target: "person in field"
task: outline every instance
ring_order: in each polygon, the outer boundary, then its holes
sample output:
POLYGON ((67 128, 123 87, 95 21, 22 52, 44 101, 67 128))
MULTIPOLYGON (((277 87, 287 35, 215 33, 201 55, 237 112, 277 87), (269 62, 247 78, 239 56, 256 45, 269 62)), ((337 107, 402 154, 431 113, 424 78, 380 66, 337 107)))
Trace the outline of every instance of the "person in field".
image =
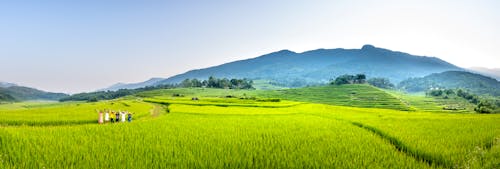
POLYGON ((111 123, 114 123, 114 118, 112 116, 114 113, 112 110, 111 113, 110 119, 111 123))
POLYGON ((115 116, 116 114, 116 122, 119 122, 120 120, 120 116, 119 112, 116 112, 115 116))
POLYGON ((126 120, 125 116, 125 112, 120 112, 121 118, 120 116, 121 122, 125 122, 126 120))
POLYGON ((127 117, 128 122, 131 122, 132 120, 132 115, 129 111, 128 115, 128 119, 127 117))
POLYGON ((101 124, 103 123, 103 111, 99 110, 99 116, 98 123, 101 124))
POLYGON ((106 123, 110 121, 109 110, 107 110, 105 111, 105 115, 104 119, 106 123))

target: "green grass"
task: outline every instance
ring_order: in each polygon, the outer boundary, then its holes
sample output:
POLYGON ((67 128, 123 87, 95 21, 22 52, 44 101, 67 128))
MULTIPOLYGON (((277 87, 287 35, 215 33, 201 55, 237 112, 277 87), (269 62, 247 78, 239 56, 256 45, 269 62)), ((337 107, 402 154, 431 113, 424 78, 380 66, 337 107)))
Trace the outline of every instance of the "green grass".
POLYGON ((10 105, 4 105, 0 106, 0 125, 8 125, 6 126, 17 125, 41 126, 50 125, 68 125, 91 124, 96 123, 98 115, 97 110, 109 109, 114 111, 125 110, 135 113, 135 118, 140 118, 148 115, 152 105, 145 104, 135 100, 118 100, 114 101, 109 101, 94 103, 59 103, 49 102, 43 103, 39 102, 17 103, 10 105))
POLYGON ((82 168, 221 168, 376 168, 389 168, 395 166, 405 166, 409 168, 428 168, 429 166, 393 149, 391 145, 370 133, 344 122, 331 120, 306 114, 311 105, 293 108, 275 108, 231 107, 235 114, 229 115, 220 115, 228 112, 228 108, 215 106, 204 107, 203 115, 198 115, 200 106, 177 105, 173 104, 170 113, 153 119, 136 121, 132 123, 105 125, 65 126, 51 127, 32 127, 28 128, 8 127, 0 130, 2 159, 6 168, 41 168, 45 167, 66 168, 70 166, 82 168), (277 111, 283 114, 266 114, 270 111, 277 111))
POLYGON ((254 80, 253 83, 253 87, 258 90, 274 90, 287 89, 287 87, 284 87, 273 85, 269 82, 272 82, 268 80, 254 80))
POLYGON ((381 108, 401 110, 408 110, 408 107, 399 100, 391 95, 377 88, 367 85, 342 85, 338 86, 332 86, 310 87, 296 89, 278 90, 261 93, 259 96, 266 97, 271 97, 282 98, 290 100, 335 105, 359 107, 374 108, 381 108))
POLYGON ((270 90, 237 90, 221 89, 199 88, 187 88, 167 89, 143 92, 135 95, 141 97, 156 97, 158 96, 174 98, 176 97, 170 97, 174 94, 180 94, 184 96, 184 98, 199 97, 219 97, 219 98, 228 96, 241 97, 272 98, 278 98, 295 101, 317 103, 346 106, 372 108, 381 108, 401 110, 409 110, 409 107, 392 95, 385 92, 377 88, 367 85, 342 85, 338 86, 330 86, 310 87, 294 89, 270 90))
POLYGON ((140 93, 141 99, 130 96, 124 99, 91 103, 19 103, 0 106, 0 168, 500 168, 500 114, 484 115, 480 114, 439 112, 405 111, 397 110, 405 107, 395 103, 402 102, 399 97, 365 85, 346 85, 272 91, 208 89, 174 89, 151 91, 140 93), (115 109, 136 112, 141 115, 132 122, 98 125, 95 109, 115 109), (266 101, 266 97, 289 99, 276 102, 266 101), (370 108, 358 108, 369 104, 375 104, 370 108), (358 107, 335 106, 352 104, 358 107), (175 97, 171 94, 181 94, 185 97, 175 97), (190 97, 199 97, 199 101, 193 101, 190 97))

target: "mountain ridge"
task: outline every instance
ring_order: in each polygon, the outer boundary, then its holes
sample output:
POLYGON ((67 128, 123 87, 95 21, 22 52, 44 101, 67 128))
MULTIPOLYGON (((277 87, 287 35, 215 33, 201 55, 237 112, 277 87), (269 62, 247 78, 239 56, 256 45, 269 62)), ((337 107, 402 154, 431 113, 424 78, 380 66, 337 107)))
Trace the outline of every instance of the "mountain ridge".
MULTIPOLYGON (((326 49, 316 49, 299 53, 286 49, 262 55, 257 57, 235 61, 200 69, 194 69, 187 72, 169 77, 150 85, 154 85, 178 83, 185 79, 189 78, 206 79, 210 76, 229 78, 239 78, 262 79, 270 80, 289 87, 301 87, 311 84, 324 83, 328 82, 331 78, 345 74, 352 74, 363 73, 370 77, 384 77, 389 78, 392 82, 397 83, 411 77, 422 77, 429 74, 452 70, 462 70, 464 69, 435 57, 412 55, 407 53, 376 47, 372 45, 365 45, 359 49, 346 49, 342 48, 326 49)), ((146 84, 136 83, 136 86, 145 87, 146 84)))

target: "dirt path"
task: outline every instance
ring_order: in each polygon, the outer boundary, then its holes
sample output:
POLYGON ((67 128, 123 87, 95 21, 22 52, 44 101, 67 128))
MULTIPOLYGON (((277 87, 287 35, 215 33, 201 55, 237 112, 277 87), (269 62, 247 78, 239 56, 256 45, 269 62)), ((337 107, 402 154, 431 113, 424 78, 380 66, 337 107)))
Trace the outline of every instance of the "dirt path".
POLYGON ((153 117, 157 117, 162 113, 165 111, 165 107, 163 105, 157 104, 153 104, 154 106, 152 110, 151 108, 151 116, 153 117))

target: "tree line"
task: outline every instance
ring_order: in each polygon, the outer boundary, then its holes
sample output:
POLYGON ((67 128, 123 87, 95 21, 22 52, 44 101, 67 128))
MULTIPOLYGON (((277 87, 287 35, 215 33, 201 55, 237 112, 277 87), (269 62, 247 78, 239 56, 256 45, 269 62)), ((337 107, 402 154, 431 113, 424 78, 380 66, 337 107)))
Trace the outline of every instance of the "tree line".
POLYGON ((202 81, 195 78, 193 79, 186 79, 182 81, 179 85, 181 86, 179 87, 201 87, 211 88, 232 89, 254 89, 252 85, 253 85, 253 81, 245 78, 243 79, 236 79, 218 78, 211 76, 206 80, 202 80, 202 81))
POLYGON ((367 83, 373 86, 381 88, 390 89, 394 88, 395 86, 394 84, 390 82, 390 80, 386 78, 378 78, 380 77, 371 78, 367 80, 367 78, 365 74, 360 74, 352 75, 346 74, 338 77, 333 80, 330 81, 330 84, 333 85, 355 84, 363 84, 367 83))
POLYGON ((86 92, 82 93, 74 94, 70 96, 62 98, 59 100, 60 102, 71 101, 81 101, 96 102, 100 100, 109 100, 134 94, 145 91, 155 90, 160 89, 168 89, 177 87, 177 85, 167 84, 164 85, 150 86, 134 89, 120 89, 116 91, 106 91, 86 92))
POLYGON ((211 76, 208 80, 201 81, 197 79, 184 79, 181 83, 175 84, 168 84, 153 86, 149 86, 141 88, 133 89, 122 89, 115 91, 101 91, 84 93, 80 93, 65 97, 58 100, 62 102, 69 101, 81 101, 96 102, 100 100, 109 100, 135 94, 141 92, 160 89, 166 89, 186 87, 201 87, 210 88, 233 89, 253 89, 253 81, 248 79, 238 79, 216 78, 211 76))

